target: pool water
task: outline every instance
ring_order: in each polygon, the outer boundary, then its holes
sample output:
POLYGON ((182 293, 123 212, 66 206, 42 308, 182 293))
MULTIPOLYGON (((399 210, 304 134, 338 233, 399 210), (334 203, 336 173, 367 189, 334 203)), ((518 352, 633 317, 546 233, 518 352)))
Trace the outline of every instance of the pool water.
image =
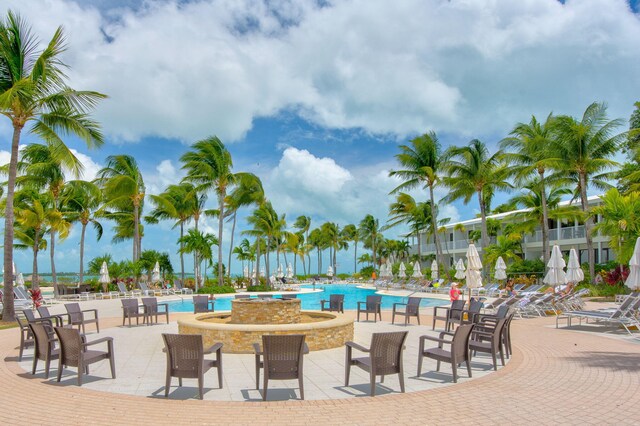
MULTIPOLYGON (((375 294, 377 290, 373 289, 358 288, 356 285, 346 285, 332 284, 330 285, 316 285, 316 290, 323 290, 320 292, 300 294, 297 296, 301 301, 301 308, 307 310, 320 310, 321 306, 320 300, 329 300, 330 294, 344 294, 344 308, 347 310, 353 310, 357 309, 357 301, 366 301, 366 296, 375 294)), ((193 305, 191 297, 187 296, 183 301, 177 301, 169 302, 169 310, 173 312, 193 312, 193 305)), ((391 309, 394 303, 406 303, 408 299, 407 297, 392 296, 382 295, 382 309, 391 309)), ((218 296, 215 301, 214 308, 217 311, 231 310, 231 304, 232 296, 218 296)), ((437 299, 423 298, 420 307, 440 306, 449 302, 437 299)), ((312 288, 312 285, 305 285, 304 288, 312 288)))

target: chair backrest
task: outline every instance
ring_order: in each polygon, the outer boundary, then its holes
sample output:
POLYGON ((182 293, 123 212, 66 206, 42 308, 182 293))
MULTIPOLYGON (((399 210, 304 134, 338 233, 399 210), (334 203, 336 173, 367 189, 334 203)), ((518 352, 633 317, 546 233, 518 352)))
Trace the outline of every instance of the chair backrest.
POLYGON ((190 378, 197 378, 201 374, 204 354, 203 341, 202 335, 178 334, 173 334, 163 333, 162 336, 165 344, 165 348, 167 355, 167 370, 171 376, 190 378))
POLYGON ((381 375, 399 373, 402 360, 402 352, 404 348, 404 343, 409 331, 403 331, 399 332, 373 333, 370 350, 371 363, 376 375, 381 375))
POLYGON ((300 373, 302 372, 305 335, 262 335, 263 349, 263 355, 264 373, 267 378, 274 379, 291 379, 298 378, 300 373))
POLYGON ((483 301, 473 300, 470 302, 469 312, 473 314, 478 313, 479 313, 484 305, 483 301))
POLYGON ((464 300, 454 300, 453 302, 452 300, 451 308, 449 308, 453 311, 455 310, 460 311, 464 310, 464 305, 465 307, 466 301, 464 300))
POLYGON ((55 327, 54 329, 60 344, 60 358, 63 364, 70 366, 77 366, 82 352, 83 352, 83 343, 79 329, 60 327, 55 327))
POLYGON ((465 324, 467 325, 462 325, 457 328, 454 334, 452 343, 451 348, 452 353, 456 359, 460 361, 468 359, 469 341, 470 337, 475 324, 465 324))
POLYGON ((506 305, 500 305, 495 315, 498 318, 505 318, 507 314, 509 311, 510 307, 506 305))
POLYGON ((131 313, 135 314, 139 313, 139 307, 138 303, 136 299, 120 299, 123 307, 127 313, 131 314, 131 313))
POLYGON ((335 310, 342 310, 344 301, 344 294, 331 294, 330 297, 330 309, 335 310))
POLYGON ((35 316, 32 310, 30 309, 23 309, 22 312, 28 322, 31 322, 36 320, 35 316))
POLYGON ((38 320, 28 324, 34 337, 35 343, 35 351, 34 356, 43 361, 53 348, 50 342, 54 334, 53 327, 51 321, 45 320, 38 320))
POLYGON ((194 313, 208 312, 209 310, 209 296, 205 295, 194 295, 193 298, 194 309, 194 313))
POLYGON ((83 315, 79 304, 77 303, 68 303, 64 305, 70 318, 72 322, 78 321, 82 321, 83 319, 83 315))
POLYGON ((141 299, 142 303, 147 311, 148 312, 156 312, 157 310, 157 298, 155 297, 144 297, 141 299))
POLYGON ((381 302, 381 300, 382 296, 378 295, 368 295, 366 298, 366 309, 369 310, 374 310, 378 309, 381 302))
POLYGON ((31 300, 31 298, 27 291, 23 288, 19 286, 15 286, 14 289, 14 294, 16 299, 21 300, 31 300))
POLYGON ((173 281, 174 288, 178 290, 182 290, 183 289, 181 280, 175 279, 173 281))
POLYGON ((235 299, 246 299, 250 298, 250 295, 248 294, 237 294, 233 297, 235 297, 235 299))
POLYGON ((491 340, 496 347, 499 347, 500 339, 505 325, 508 320, 513 317, 514 314, 510 314, 506 317, 498 320, 493 331, 491 336, 491 340))
POLYGON ((37 311, 39 314, 41 318, 48 317, 52 316, 51 315, 47 307, 45 306, 39 306, 38 308, 37 306, 37 311))
POLYGON ((140 281, 138 284, 141 290, 147 292, 145 291, 149 291, 149 289, 146 282, 140 281))
POLYGON ((124 283, 125 282, 118 281, 117 284, 117 286, 120 292, 123 293, 127 293, 128 291, 124 283))
POLYGON ((419 306, 422 300, 422 298, 418 297, 409 297, 408 302, 406 308, 406 313, 409 314, 417 314, 419 311, 419 306))

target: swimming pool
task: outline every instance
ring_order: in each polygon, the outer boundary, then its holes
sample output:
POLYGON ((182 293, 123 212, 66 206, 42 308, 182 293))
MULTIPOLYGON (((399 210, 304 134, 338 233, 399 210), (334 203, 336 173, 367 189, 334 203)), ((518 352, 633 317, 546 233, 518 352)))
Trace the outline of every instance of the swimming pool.
MULTIPOLYGON (((366 296, 375 294, 377 290, 373 289, 358 288, 356 285, 346 285, 333 284, 329 285, 316 285, 316 290, 323 290, 319 292, 299 294, 298 297, 301 301, 301 308, 308 310, 320 310, 320 300, 329 300, 330 294, 344 294, 344 308, 348 310, 353 310, 357 309, 357 301, 366 301, 366 296)), ((169 302, 169 310, 172 312, 193 312, 193 305, 191 297, 187 296, 183 301, 175 301, 169 302)), ((407 303, 407 297, 392 296, 382 295, 382 309, 391 309, 394 303, 407 303)), ((217 296, 215 302, 214 307, 216 311, 223 311, 231 309, 231 301, 234 298, 230 296, 217 296)), ((422 298, 421 307, 439 306, 448 303, 447 301, 429 298, 422 298)), ((301 287, 308 288, 313 288, 309 285, 301 287)))

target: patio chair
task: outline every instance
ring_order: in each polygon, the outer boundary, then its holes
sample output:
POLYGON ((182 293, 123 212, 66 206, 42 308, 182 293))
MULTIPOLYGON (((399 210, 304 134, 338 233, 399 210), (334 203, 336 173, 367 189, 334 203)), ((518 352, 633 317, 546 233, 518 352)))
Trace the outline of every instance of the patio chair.
POLYGON ((144 296, 151 296, 149 295, 158 296, 162 296, 163 294, 162 290, 158 289, 150 289, 147 284, 146 282, 139 281, 138 285, 144 296))
POLYGON ((110 363, 112 378, 116 378, 115 367, 115 363, 112 337, 105 337, 89 342, 85 342, 78 330, 74 328, 56 327, 54 329, 60 344, 60 351, 57 378, 57 382, 60 382, 63 370, 63 367, 77 367, 78 371, 78 375, 77 380, 78 386, 82 386, 82 374, 89 374, 89 365, 104 359, 108 359, 110 363), (107 343, 107 351, 88 350, 89 347, 101 343, 107 343))
POLYGON ((24 349, 35 345, 35 341, 32 334, 31 330, 28 325, 29 323, 26 318, 21 319, 20 316, 16 315, 16 320, 19 326, 20 330, 19 361, 23 361, 22 360, 24 349))
POLYGON ((381 321, 381 302, 382 296, 376 295, 370 295, 366 297, 366 302, 359 301, 357 304, 357 319, 359 323, 360 313, 366 313, 366 319, 368 322, 368 315, 373 312, 374 316, 374 322, 377 322, 378 315, 381 321))
POLYGON ((41 319, 54 319, 57 326, 64 326, 64 321, 63 317, 66 317, 68 325, 70 322, 70 318, 69 314, 51 314, 49 310, 46 306, 39 306, 37 309, 38 315, 39 313, 41 319))
POLYGON ((398 374, 401 390, 401 392, 405 392, 402 356, 408 331, 402 331, 399 332, 373 333, 371 343, 369 348, 364 347, 354 342, 346 342, 345 386, 349 386, 350 369, 352 365, 361 368, 370 373, 370 392, 371 396, 375 396, 375 380, 376 376, 381 376, 381 382, 384 383, 384 376, 390 374, 398 374), (353 358, 353 348, 370 355, 365 357, 353 358))
POLYGON ((488 353, 492 356, 494 370, 497 370, 497 354, 500 353, 501 362, 503 366, 505 365, 503 341, 502 338, 503 329, 505 324, 510 317, 512 318, 514 314, 510 314, 505 318, 500 319, 494 324, 486 322, 478 323, 473 330, 469 344, 469 350, 473 353, 479 352, 488 353))
POLYGON ((169 322, 169 309, 167 303, 158 303, 156 297, 143 297, 142 301, 144 313, 144 321, 147 325, 151 325, 152 320, 155 316, 155 323, 158 323, 158 315, 165 314, 167 325, 169 322), (164 310, 160 310, 160 308, 164 308, 164 310))
POLYGON ((35 375, 37 367, 38 360, 41 360, 45 362, 45 378, 49 379, 50 364, 51 360, 55 360, 59 357, 60 351, 55 346, 56 340, 52 322, 48 319, 39 319, 29 323, 29 327, 34 338, 35 343, 32 370, 32 375, 35 375))
POLYGON ((214 312, 214 307, 215 299, 209 299, 209 295, 193 295, 194 314, 199 313, 214 312))
POLYGON ((304 400, 303 367, 303 355, 309 352, 308 348, 305 342, 305 335, 262 335, 262 350, 257 342, 253 344, 255 355, 256 389, 259 389, 259 384, 260 368, 264 370, 262 398, 265 402, 267 398, 268 380, 283 380, 298 379, 301 400, 304 400))
POLYGON ((136 319, 136 325, 139 325, 139 319, 141 318, 145 319, 145 312, 140 312, 140 308, 137 299, 121 299, 123 315, 122 322, 123 327, 127 318, 129 323, 129 327, 131 327, 131 319, 134 318, 136 319))
POLYGON ((466 324, 470 324, 478 322, 478 318, 482 309, 484 305, 483 301, 476 300, 472 298, 469 305, 468 309, 462 311, 462 314, 459 319, 451 320, 449 324, 452 328, 454 323, 460 325, 466 324))
POLYGON ((434 310, 432 328, 432 330, 435 330, 436 320, 445 320, 445 330, 448 331, 450 326, 449 323, 453 320, 459 320, 462 315, 466 301, 462 300, 456 300, 452 302, 450 307, 439 306, 435 306, 434 310), (438 312, 444 310, 444 314, 438 314, 438 312))
POLYGON ((321 306, 321 311, 337 312, 344 313, 344 294, 330 294, 330 300, 320 300, 321 306), (330 305, 326 306, 327 302, 330 305))
POLYGON ((98 313, 97 309, 81 310, 79 303, 69 303, 64 305, 66 309, 69 316, 70 321, 69 323, 73 326, 77 325, 82 328, 82 333, 85 334, 85 324, 95 323, 96 325, 97 333, 99 333, 99 324, 98 313), (93 316, 93 318, 87 318, 84 313, 91 313, 93 316))
POLYGON ((422 298, 418 297, 409 297, 408 303, 394 303, 392 313, 392 324, 394 324, 396 314, 405 318, 404 323, 406 326, 410 321, 410 317, 416 317, 419 325, 420 325, 419 307, 421 302, 422 298), (398 309, 399 306, 405 306, 404 312, 398 309))
POLYGON ((129 298, 136 298, 142 296, 142 291, 140 290, 133 290, 129 291, 126 286, 124 282, 119 281, 117 284, 119 291, 119 295, 120 297, 129 298))
POLYGON ((470 365, 469 342, 471 334, 475 324, 466 324, 458 327, 454 333, 445 331, 440 333, 438 338, 427 335, 420 336, 420 344, 419 348, 417 376, 421 376, 423 358, 429 358, 437 361, 436 371, 440 371, 441 362, 446 362, 451 364, 452 368, 453 382, 457 384, 457 368, 462 362, 466 363, 469 377, 471 378, 472 374, 470 365), (438 346, 434 348, 425 349, 425 342, 428 340, 437 342, 438 346), (445 344, 450 346, 449 350, 444 349, 445 344), (451 336, 451 339, 445 339, 445 336, 451 336))
POLYGON ((207 350, 204 350, 202 335, 176 334, 163 333, 162 335, 165 346, 164 351, 167 355, 166 383, 165 388, 165 397, 168 397, 172 377, 178 377, 180 386, 182 386, 182 378, 194 378, 198 379, 199 398, 203 400, 203 393, 204 373, 213 367, 217 368, 218 376, 219 388, 223 389, 222 372, 222 343, 218 342, 207 350), (216 352, 216 360, 205 359, 204 355, 216 352))
POLYGON ((578 318, 581 324, 583 319, 587 321, 592 320, 596 322, 600 322, 612 325, 620 325, 624 327, 626 331, 630 334, 633 327, 640 329, 640 321, 637 317, 637 313, 640 308, 640 297, 635 299, 629 298, 624 301, 618 308, 612 311, 605 310, 599 311, 574 311, 566 312, 556 317, 556 329, 561 319, 567 319, 567 327, 570 327, 572 318, 578 318))

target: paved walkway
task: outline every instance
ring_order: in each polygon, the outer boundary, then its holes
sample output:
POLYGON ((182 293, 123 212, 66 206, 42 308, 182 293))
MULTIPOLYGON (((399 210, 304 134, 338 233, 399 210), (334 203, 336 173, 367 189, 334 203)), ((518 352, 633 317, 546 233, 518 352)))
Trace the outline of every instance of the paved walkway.
MULTIPOLYGON (((329 400, 261 402, 230 402, 164 399, 103 392, 67 385, 57 385, 26 373, 16 359, 17 329, 0 331, 0 355, 4 361, 0 365, 0 424, 30 423, 35 424, 182 424, 188 422, 196 424, 307 424, 330 423, 355 424, 449 424, 453 423, 472 424, 637 424, 640 417, 640 348, 637 337, 627 337, 622 333, 584 332, 553 328, 553 317, 513 321, 514 355, 506 367, 484 377, 454 385, 403 394, 393 393, 376 397, 355 397, 329 400)), ((120 318, 108 318, 100 321, 104 328, 117 325, 120 318)), ((408 375, 412 375, 413 365, 407 365, 408 375)), ((384 320, 389 321, 389 313, 384 313, 384 320)))

